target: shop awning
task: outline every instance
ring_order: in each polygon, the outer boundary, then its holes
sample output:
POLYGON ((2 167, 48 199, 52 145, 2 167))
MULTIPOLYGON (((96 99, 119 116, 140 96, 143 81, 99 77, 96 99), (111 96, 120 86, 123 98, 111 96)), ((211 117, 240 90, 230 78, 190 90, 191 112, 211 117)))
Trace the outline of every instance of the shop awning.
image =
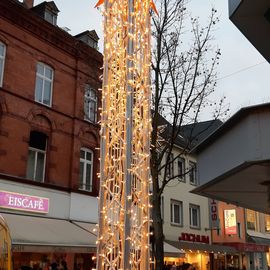
POLYGON ((247 240, 250 242, 262 245, 265 245, 270 246, 270 235, 269 235, 265 233, 258 232, 250 230, 247 230, 247 240))
POLYGON ((164 242, 164 255, 168 257, 173 257, 177 258, 182 257, 186 254, 185 253, 184 251, 179 249, 174 246, 169 244, 166 242, 164 242))
POLYGON ((82 229, 95 235, 97 235, 97 224, 90 223, 84 222, 72 221, 72 223, 82 229))
MULTIPOLYGON (((90 231, 83 229, 69 221, 56 219, 21 215, 10 214, 0 213, 7 222, 10 231, 12 242, 13 250, 23 252, 44 252, 48 251, 59 252, 76 252, 80 253, 87 252, 92 252, 96 250, 96 235, 90 231)), ((88 224, 88 228, 96 226, 94 224, 88 224)))
POLYGON ((196 251, 212 253, 232 253, 236 252, 236 249, 233 247, 226 246, 213 244, 212 245, 208 244, 198 243, 191 242, 177 241, 172 241, 166 240, 167 243, 185 252, 190 250, 192 251, 196 251))

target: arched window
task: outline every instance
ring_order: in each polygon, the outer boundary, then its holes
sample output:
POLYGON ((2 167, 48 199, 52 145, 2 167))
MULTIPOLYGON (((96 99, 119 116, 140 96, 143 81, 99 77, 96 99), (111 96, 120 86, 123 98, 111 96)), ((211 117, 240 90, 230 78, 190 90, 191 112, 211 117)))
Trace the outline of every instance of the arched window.
POLYGON ((36 77, 35 94, 35 101, 36 101, 45 105, 50 106, 52 105, 52 100, 53 82, 54 70, 49 66, 43 63, 39 62, 40 63, 37 63, 36 77))
POLYGON ((96 90, 95 90, 88 85, 86 85, 85 92, 84 101, 84 105, 85 119, 90 121, 94 123, 97 121, 97 95, 96 90))
POLYGON ((4 68, 5 62, 6 48, 5 44, 0 41, 0 86, 1 88, 3 84, 4 68))
POLYGON ((40 182, 44 182, 45 170, 46 157, 47 141, 47 136, 44 134, 40 132, 35 131, 31 131, 28 152, 27 172, 26 175, 27 178, 30 179, 40 182))
POLYGON ((81 190, 92 191, 93 179, 93 157, 94 159, 93 151, 92 151, 89 149, 85 148, 81 148, 80 153, 80 170, 79 187, 81 190))

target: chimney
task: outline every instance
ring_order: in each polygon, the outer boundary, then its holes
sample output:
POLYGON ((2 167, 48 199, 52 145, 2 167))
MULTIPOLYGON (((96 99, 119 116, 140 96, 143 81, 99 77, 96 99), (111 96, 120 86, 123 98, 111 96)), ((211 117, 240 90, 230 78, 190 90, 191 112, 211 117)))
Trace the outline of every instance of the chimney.
POLYGON ((34 0, 23 0, 23 2, 24 6, 28 9, 31 9, 32 8, 34 4, 34 0))

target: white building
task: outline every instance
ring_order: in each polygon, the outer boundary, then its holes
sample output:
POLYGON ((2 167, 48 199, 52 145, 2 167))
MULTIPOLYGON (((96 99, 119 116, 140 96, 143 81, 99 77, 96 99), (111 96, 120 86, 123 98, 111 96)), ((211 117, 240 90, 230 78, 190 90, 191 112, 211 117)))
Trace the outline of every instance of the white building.
MULTIPOLYGON (((225 252, 229 252, 234 249, 211 244, 211 231, 209 223, 209 205, 208 198, 197 195, 189 192, 199 185, 197 174, 196 156, 188 153, 188 151, 184 151, 180 144, 175 146, 169 159, 173 161, 169 167, 168 173, 168 177, 177 176, 175 179, 171 180, 164 190, 162 197, 162 204, 161 208, 163 220, 163 230, 165 239, 165 243, 173 246, 178 249, 178 252, 166 252, 170 249, 164 246, 166 264, 171 264, 181 265, 185 263, 190 263, 197 269, 203 270, 210 269, 210 264, 213 264, 214 254, 225 252)), ((183 131, 188 138, 192 138, 197 143, 202 140, 216 129, 221 123, 220 121, 207 121, 184 127, 183 131)), ((167 158, 165 154, 164 160, 167 158)))

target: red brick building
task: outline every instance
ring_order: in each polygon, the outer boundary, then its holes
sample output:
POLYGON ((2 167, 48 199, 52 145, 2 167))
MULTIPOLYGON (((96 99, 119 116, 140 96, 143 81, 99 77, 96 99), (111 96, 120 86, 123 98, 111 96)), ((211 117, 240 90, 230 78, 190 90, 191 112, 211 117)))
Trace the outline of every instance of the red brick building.
MULTIPOLYGON (((19 196, 27 196, 46 197, 50 202, 50 207, 45 214, 36 213, 33 209, 27 209, 17 205, 15 208, 2 203, 0 194, 0 211, 9 224, 12 236, 13 232, 18 230, 15 223, 21 223, 12 220, 16 215, 21 218, 37 217, 39 222, 40 218, 71 221, 86 222, 97 222, 97 203, 94 199, 98 194, 98 183, 97 174, 99 167, 98 156, 99 138, 98 111, 100 96, 101 80, 102 54, 96 50, 98 38, 95 31, 86 31, 74 37, 57 26, 57 16, 59 11, 53 1, 33 6, 33 0, 24 0, 23 3, 15 0, 0 0, 0 191, 4 191, 2 197, 14 192, 19 196), (92 216, 83 213, 82 209, 95 212, 92 216)), ((76 262, 76 256, 64 255, 71 269, 76 262)), ((31 248, 19 243, 30 239, 18 239, 17 247, 33 252, 31 248)), ((65 254, 70 253, 70 248, 73 244, 69 245, 61 243, 65 254)), ((59 243, 46 243, 47 248, 54 247, 54 252, 59 243)), ((66 235, 72 234, 67 228, 66 235)), ((80 264, 84 263, 82 258, 80 264)))

